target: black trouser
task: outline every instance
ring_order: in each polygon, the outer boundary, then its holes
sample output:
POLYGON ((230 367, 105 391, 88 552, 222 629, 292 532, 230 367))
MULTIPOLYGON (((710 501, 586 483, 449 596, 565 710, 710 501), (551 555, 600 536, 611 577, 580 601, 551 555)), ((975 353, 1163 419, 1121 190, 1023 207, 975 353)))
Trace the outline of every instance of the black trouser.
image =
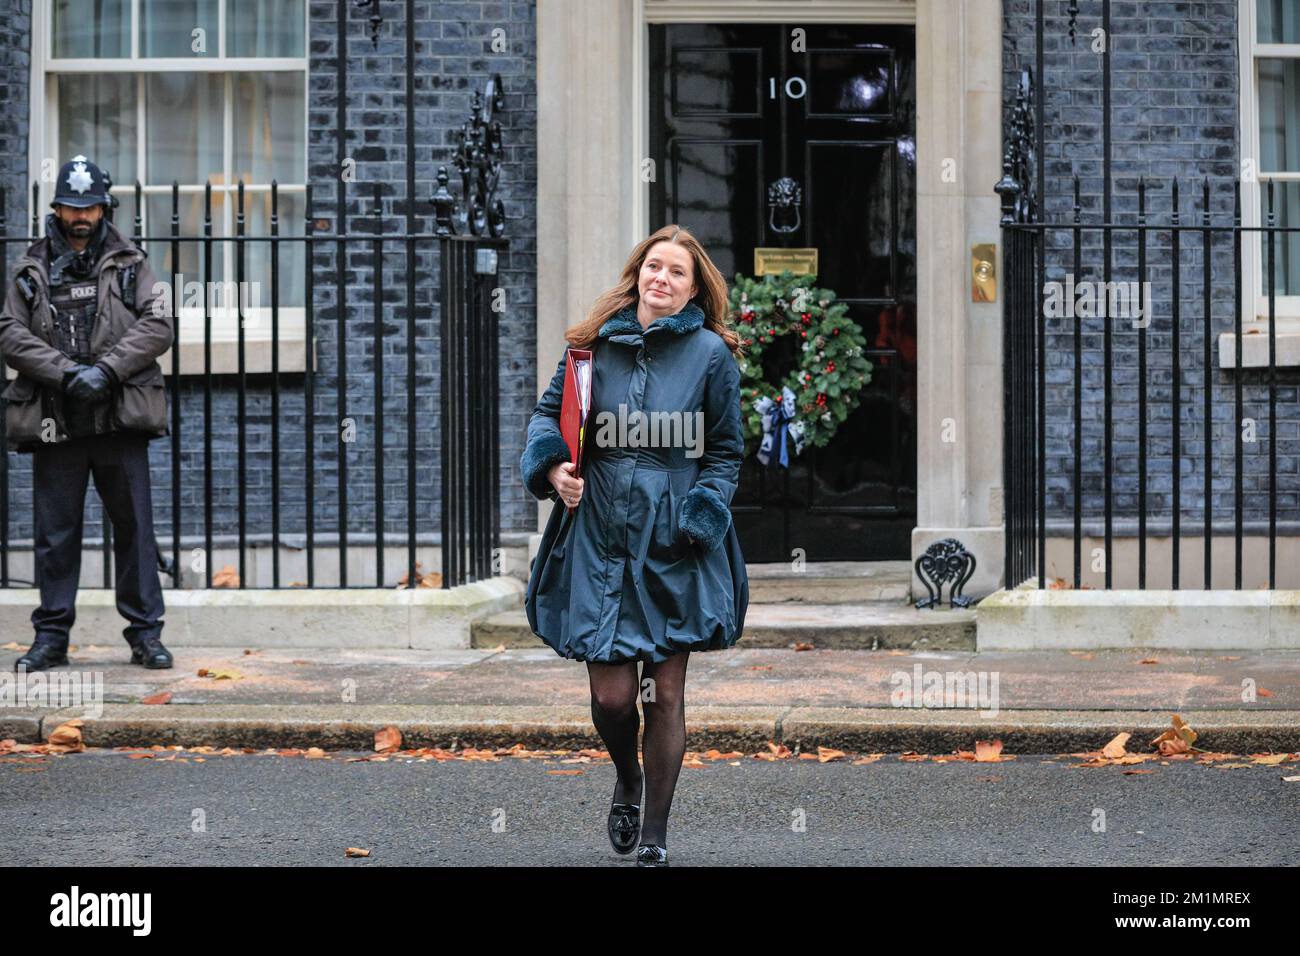
POLYGON ((41 606, 31 614, 37 640, 55 641, 66 649, 73 624, 82 550, 84 505, 88 473, 92 478, 112 525, 116 573, 116 606, 129 623, 123 634, 130 644, 146 637, 161 638, 164 608, 153 523, 147 435, 122 431, 39 446, 33 456, 35 579, 41 595, 41 606))

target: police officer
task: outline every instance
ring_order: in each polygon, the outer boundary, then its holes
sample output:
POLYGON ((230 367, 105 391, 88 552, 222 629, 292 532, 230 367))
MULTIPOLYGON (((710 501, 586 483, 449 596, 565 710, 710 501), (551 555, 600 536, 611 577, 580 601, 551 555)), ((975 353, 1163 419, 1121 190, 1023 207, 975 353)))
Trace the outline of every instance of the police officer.
POLYGON ((108 214, 112 203, 104 173, 83 155, 61 166, 43 237, 18 260, 0 315, 0 355, 19 375, 3 392, 9 449, 33 454, 35 576, 42 604, 31 616, 36 636, 30 649, 15 662, 15 670, 35 671, 66 663, 80 570, 84 504, 88 477, 92 477, 114 530, 116 608, 129 623, 123 634, 132 648, 132 662, 150 668, 171 668, 172 656, 161 642, 163 598, 153 524, 148 449, 150 439, 170 434, 159 356, 173 344, 174 328, 168 295, 159 289, 144 252, 114 227, 108 214))

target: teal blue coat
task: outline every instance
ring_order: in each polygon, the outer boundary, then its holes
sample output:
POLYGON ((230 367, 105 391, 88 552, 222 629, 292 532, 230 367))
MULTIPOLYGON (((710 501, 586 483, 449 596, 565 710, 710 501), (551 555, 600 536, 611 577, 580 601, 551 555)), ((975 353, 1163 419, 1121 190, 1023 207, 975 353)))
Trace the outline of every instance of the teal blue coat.
POLYGON ((570 459, 560 433, 559 418, 566 364, 563 357, 531 417, 520 470, 526 486, 536 498, 555 500, 530 576, 524 603, 531 628, 562 657, 587 661, 661 661, 675 652, 722 649, 735 643, 741 634, 748 602, 748 577, 730 511, 744 450, 737 362, 721 337, 703 326, 703 312, 693 301, 677 314, 659 319, 643 330, 631 305, 605 321, 591 347, 595 374, 584 451, 584 492, 572 516, 546 477, 551 466, 570 459), (636 428, 638 418, 646 427, 670 422, 676 429, 636 428), (680 413, 656 420, 654 412, 680 413))

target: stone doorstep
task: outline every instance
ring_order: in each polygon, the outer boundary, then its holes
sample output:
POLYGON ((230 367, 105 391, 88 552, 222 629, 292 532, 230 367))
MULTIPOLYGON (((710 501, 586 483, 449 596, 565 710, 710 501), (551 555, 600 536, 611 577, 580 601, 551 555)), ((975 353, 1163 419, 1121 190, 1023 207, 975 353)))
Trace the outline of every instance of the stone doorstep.
MULTIPOLYGON (((909 560, 880 561, 805 562, 796 571, 792 562, 746 563, 751 604, 797 602, 817 604, 860 604, 883 603, 910 605, 914 570, 909 560)), ((528 549, 528 571, 536 555, 542 535, 538 534, 531 537, 528 549)))
MULTIPOLYGON (((802 641, 823 649, 868 649, 975 650, 976 626, 975 611, 966 609, 919 610, 907 605, 877 604, 814 604, 794 602, 778 604, 749 604, 740 646, 783 648, 802 641)), ((518 609, 487 616, 472 625, 472 646, 480 648, 542 646, 541 639, 532 632, 523 609, 518 609)))
POLYGON ((750 563, 746 568, 749 581, 750 604, 793 602, 819 604, 856 604, 886 603, 907 605, 911 603, 911 565, 905 561, 882 561, 878 562, 812 562, 805 564, 797 571, 788 563, 750 563))
MULTIPOLYGON (((312 747, 372 751, 375 730, 391 725, 401 730, 404 747, 508 747, 520 743, 531 749, 603 748, 585 706, 394 705, 368 706, 196 705, 167 707, 107 704, 99 718, 83 718, 83 741, 93 747, 201 746, 229 747, 312 747)), ((1152 738, 1169 728, 1167 714, 1147 711, 1007 711, 985 718, 977 711, 913 711, 894 708, 750 707, 700 707, 687 710, 688 748, 758 752, 774 741, 806 752, 822 746, 854 752, 945 754, 973 748, 976 740, 1002 739, 1004 754, 1074 754, 1098 749, 1122 731, 1152 738)), ((1242 712, 1188 711, 1182 715, 1197 729, 1200 749, 1241 754, 1300 751, 1300 711, 1242 712)), ((57 726, 82 714, 78 707, 45 714, 38 734, 20 742, 44 741, 57 726)))
MULTIPOLYGON (((500 576, 454 588, 242 589, 169 589, 165 591, 164 642, 170 646, 242 647, 251 641, 279 647, 470 648, 471 625, 477 619, 522 606, 526 584, 511 576, 500 576)), ((125 622, 117 612, 113 590, 81 588, 78 593, 74 642, 109 643, 120 638, 125 622), (106 635, 96 641, 85 636, 98 632, 106 635)), ((31 638, 30 612, 41 601, 37 589, 0 589, 0 633, 31 638)))
POLYGON ((1175 648, 1181 650, 1267 650, 1300 649, 1300 590, 1215 590, 1041 589, 1027 583, 1013 590, 995 592, 978 603, 978 644, 980 651, 1069 649, 1078 650, 1175 648))

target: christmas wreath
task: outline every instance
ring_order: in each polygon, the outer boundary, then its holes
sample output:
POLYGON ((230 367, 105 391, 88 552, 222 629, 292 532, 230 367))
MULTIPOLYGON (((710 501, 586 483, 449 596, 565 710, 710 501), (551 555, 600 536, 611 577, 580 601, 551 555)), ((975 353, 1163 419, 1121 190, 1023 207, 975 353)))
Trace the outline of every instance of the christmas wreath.
POLYGON ((799 455, 806 444, 824 447, 859 403, 861 388, 871 380, 872 365, 864 356, 866 341, 858 324, 847 317, 848 305, 837 301, 833 290, 815 288, 816 275, 797 276, 787 270, 780 275, 753 279, 737 274, 730 296, 731 318, 744 343, 745 353, 739 364, 741 375, 741 403, 747 454, 760 439, 758 457, 765 465, 775 450, 783 467, 788 465, 786 437, 799 455), (763 379, 763 350, 783 335, 794 335, 802 341, 799 364, 776 383, 763 379))

